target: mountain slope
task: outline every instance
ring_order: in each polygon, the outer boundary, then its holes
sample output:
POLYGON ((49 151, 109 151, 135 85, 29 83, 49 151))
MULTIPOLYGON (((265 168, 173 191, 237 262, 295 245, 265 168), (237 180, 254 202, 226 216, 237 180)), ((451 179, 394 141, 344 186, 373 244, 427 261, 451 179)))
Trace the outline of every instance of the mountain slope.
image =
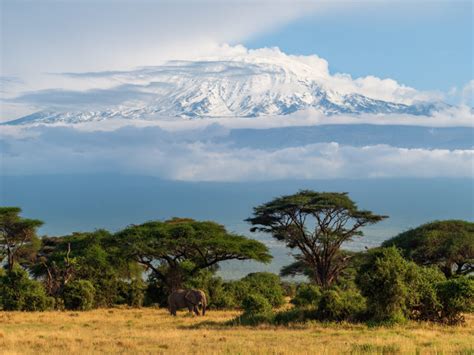
MULTIPOLYGON (((365 95, 356 89, 347 89, 339 90, 333 83, 336 79, 318 67, 285 55, 277 58, 253 57, 239 57, 228 60, 211 59, 200 61, 173 61, 161 66, 141 68, 133 71, 77 74, 86 77, 104 77, 112 79, 120 84, 108 89, 94 91, 96 103, 103 95, 107 103, 112 96, 116 102, 97 106, 69 107, 38 112, 10 122, 8 124, 54 123, 60 122, 75 123, 122 118, 127 119, 158 119, 162 117, 253 117, 271 115, 285 115, 311 108, 328 115, 341 114, 386 114, 393 113, 419 115, 429 115, 447 105, 441 103, 396 101, 380 99, 377 94, 365 95)), ((347 80, 345 76, 336 80, 347 80)))

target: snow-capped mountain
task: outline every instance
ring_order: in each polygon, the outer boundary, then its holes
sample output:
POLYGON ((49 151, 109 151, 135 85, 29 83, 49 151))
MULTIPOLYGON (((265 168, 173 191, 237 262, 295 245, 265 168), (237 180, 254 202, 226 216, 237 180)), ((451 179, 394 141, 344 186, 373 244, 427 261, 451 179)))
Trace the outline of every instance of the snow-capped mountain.
MULTIPOLYGON (((411 100, 405 98, 401 99, 384 99, 375 91, 367 93, 357 86, 340 85, 349 82, 347 76, 331 76, 325 68, 321 69, 321 64, 280 53, 276 56, 249 55, 224 59, 214 58, 198 61, 173 61, 160 66, 146 67, 131 71, 75 74, 83 79, 92 78, 109 79, 118 84, 108 88, 93 90, 94 106, 71 107, 41 111, 10 122, 7 124, 75 123, 116 119, 157 119, 165 117, 254 117, 268 115, 285 115, 307 109, 315 109, 327 115, 368 113, 373 114, 399 113, 417 115, 429 115, 447 105, 440 103, 411 100), (102 96, 107 99, 104 104, 96 105, 102 96)), ((350 78, 350 84, 356 82, 350 78)))

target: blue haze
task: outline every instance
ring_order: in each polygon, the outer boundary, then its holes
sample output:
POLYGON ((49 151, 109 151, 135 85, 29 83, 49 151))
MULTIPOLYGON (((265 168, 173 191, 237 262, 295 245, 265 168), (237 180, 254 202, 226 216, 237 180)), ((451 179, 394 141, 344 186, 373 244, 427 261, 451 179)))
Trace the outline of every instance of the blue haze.
POLYGON ((251 215, 253 207, 279 195, 292 193, 302 189, 313 189, 321 191, 347 191, 360 207, 390 216, 386 221, 365 230, 366 236, 345 247, 356 250, 379 245, 383 240, 405 230, 426 222, 438 219, 461 219, 474 221, 474 181, 470 179, 390 179, 289 181, 230 183, 197 183, 166 181, 151 177, 112 174, 108 175, 57 175, 1 177, 0 194, 0 205, 22 206, 24 216, 42 219, 46 224, 39 232, 50 235, 62 235, 77 231, 90 231, 100 227, 116 231, 130 224, 155 219, 166 219, 174 216, 189 217, 201 220, 214 220, 225 225, 229 230, 259 239, 268 244, 275 259, 270 265, 264 265, 248 262, 224 262, 221 272, 225 278, 236 278, 257 270, 279 271, 282 266, 291 262, 289 250, 266 235, 251 234, 244 219, 251 215))

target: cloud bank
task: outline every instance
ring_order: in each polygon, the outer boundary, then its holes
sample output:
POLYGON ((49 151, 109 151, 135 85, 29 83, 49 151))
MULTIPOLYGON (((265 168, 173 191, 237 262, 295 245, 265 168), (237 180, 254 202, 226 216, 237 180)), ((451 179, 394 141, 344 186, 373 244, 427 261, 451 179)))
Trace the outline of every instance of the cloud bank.
POLYGON ((167 179, 189 181, 250 181, 290 179, 365 178, 394 177, 473 177, 474 149, 410 149, 381 144, 361 147, 347 146, 337 142, 309 144, 299 146, 273 149, 258 149, 246 147, 234 147, 225 139, 230 132, 223 126, 212 125, 201 129, 170 132, 157 127, 125 127, 112 131, 81 131, 68 127, 47 127, 31 129, 20 136, 4 135, 0 146, 1 164, 1 174, 9 175, 114 172, 155 176, 167 179), (223 138, 217 143, 215 137, 223 138))

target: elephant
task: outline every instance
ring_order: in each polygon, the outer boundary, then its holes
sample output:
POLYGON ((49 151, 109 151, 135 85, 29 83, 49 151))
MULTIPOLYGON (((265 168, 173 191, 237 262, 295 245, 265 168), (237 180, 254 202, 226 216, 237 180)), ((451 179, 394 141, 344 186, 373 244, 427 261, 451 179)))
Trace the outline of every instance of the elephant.
POLYGON ((191 314, 194 310, 195 315, 200 315, 198 307, 200 304, 202 308, 202 315, 204 316, 206 311, 207 303, 206 295, 202 290, 194 289, 188 290, 184 290, 180 289, 172 292, 168 298, 168 307, 171 315, 176 316, 176 310, 183 308, 187 308, 191 314))

